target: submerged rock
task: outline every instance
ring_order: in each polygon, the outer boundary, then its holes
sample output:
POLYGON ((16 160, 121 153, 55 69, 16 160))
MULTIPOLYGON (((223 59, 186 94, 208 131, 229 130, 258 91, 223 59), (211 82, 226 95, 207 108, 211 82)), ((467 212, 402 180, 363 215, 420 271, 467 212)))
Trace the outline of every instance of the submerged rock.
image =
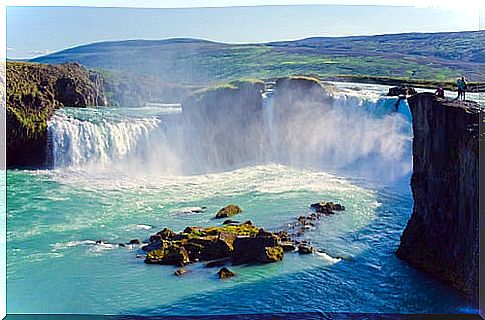
POLYGON ((239 206, 232 204, 229 205, 219 210, 215 217, 215 218, 219 219, 220 218, 226 218, 242 212, 241 208, 239 206))
POLYGON ((187 270, 183 268, 181 268, 177 269, 174 273, 174 275, 179 276, 181 276, 187 273, 188 272, 187 270))
POLYGON ((135 244, 140 244, 140 243, 139 239, 133 239, 129 241, 129 244, 132 244, 130 245, 135 244))
POLYGON ((236 274, 228 269, 229 268, 223 267, 217 273, 219 279, 225 279, 230 278, 235 276, 236 274))

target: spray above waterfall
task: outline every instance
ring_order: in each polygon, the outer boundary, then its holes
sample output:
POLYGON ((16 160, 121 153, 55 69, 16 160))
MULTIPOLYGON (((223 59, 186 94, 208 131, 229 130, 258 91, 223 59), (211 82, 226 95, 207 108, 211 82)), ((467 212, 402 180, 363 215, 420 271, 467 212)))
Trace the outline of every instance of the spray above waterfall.
POLYGON ((132 108, 130 112, 120 112, 116 110, 70 109, 62 110, 49 121, 48 134, 52 163, 55 168, 80 168, 88 166, 135 173, 160 174, 196 174, 234 169, 253 164, 275 163, 299 167, 311 167, 319 170, 359 172, 377 176, 385 172, 392 178, 408 174, 411 169, 411 129, 409 108, 404 100, 395 108, 396 98, 376 97, 370 98, 358 92, 349 93, 337 90, 332 93, 327 93, 318 88, 285 87, 280 84, 269 83, 262 92, 246 88, 229 91, 222 90, 183 105, 183 114, 171 111, 169 115, 161 108, 153 107, 148 110, 132 108))

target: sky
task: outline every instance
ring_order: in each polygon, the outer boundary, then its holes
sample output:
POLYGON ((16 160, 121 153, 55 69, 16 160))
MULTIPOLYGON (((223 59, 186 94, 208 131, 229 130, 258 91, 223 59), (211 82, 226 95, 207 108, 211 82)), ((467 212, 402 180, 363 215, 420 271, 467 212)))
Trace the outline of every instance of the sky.
MULTIPOLYGON (((338 36, 412 32, 428 32, 478 30, 479 26, 477 10, 460 10, 450 7, 350 6, 334 5, 294 5, 286 6, 213 7, 209 8, 110 8, 88 7, 41 7, 23 6, 7 7, 7 46, 6 50, 7 58, 29 58, 50 53, 78 45, 109 40, 144 39, 162 39, 176 37, 200 38, 209 40, 234 43, 259 42, 299 39, 314 36, 338 36)), ((114 1, 106 1, 102 4, 114 4, 114 1)), ((187 4, 188 0, 179 2, 179 5, 187 4)), ((212 5, 224 3, 216 0, 212 5)), ((118 5, 122 5, 124 1, 117 1, 118 5)), ((58 0, 51 3, 63 3, 58 0)), ((163 2, 168 5, 171 1, 163 2)))

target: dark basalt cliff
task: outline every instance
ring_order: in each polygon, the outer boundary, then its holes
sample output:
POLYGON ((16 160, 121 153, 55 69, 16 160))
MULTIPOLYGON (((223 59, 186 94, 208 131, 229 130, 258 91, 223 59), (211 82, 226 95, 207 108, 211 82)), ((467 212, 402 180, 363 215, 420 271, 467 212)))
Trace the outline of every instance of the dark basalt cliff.
POLYGON ((46 165, 47 123, 53 114, 55 110, 63 106, 82 107, 86 106, 107 105, 107 100, 103 93, 103 78, 98 74, 87 70, 79 64, 73 63, 54 66, 34 63, 27 63, 7 62, 6 76, 7 80, 6 101, 6 115, 7 137, 6 147, 8 167, 41 167, 46 165))
POLYGON ((479 212, 478 201, 479 166, 478 127, 480 109, 477 103, 456 101, 438 98, 428 92, 412 96, 408 100, 413 117, 413 174, 411 180, 411 185, 414 201, 413 213, 401 238, 401 243, 397 251, 398 257, 407 261, 413 266, 425 270, 450 283, 476 302, 478 297, 479 212))

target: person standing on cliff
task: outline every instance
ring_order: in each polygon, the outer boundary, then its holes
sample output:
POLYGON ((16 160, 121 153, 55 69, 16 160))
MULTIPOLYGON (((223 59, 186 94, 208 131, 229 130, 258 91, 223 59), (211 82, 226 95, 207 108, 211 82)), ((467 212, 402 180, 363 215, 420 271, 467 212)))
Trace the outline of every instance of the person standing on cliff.
POLYGON ((454 100, 462 99, 460 100, 465 100, 465 94, 467 87, 467 83, 464 76, 457 80, 458 94, 457 98, 454 100))

